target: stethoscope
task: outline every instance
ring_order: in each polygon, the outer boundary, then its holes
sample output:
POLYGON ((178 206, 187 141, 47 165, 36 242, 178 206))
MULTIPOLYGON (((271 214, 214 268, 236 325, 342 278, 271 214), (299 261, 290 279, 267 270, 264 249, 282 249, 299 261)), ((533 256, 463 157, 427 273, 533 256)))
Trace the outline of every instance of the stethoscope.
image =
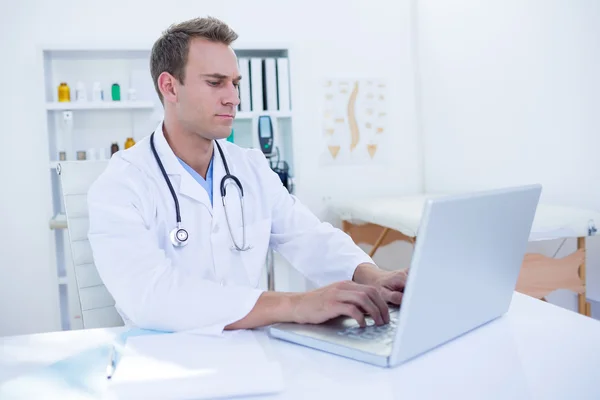
MULTIPOLYGON (((237 251, 248 251, 251 247, 246 244, 246 235, 244 211, 244 196, 242 184, 236 176, 231 174, 222 150, 218 142, 214 141, 220 154, 226 173, 220 183, 220 191, 224 210, 228 227, 234 247, 237 251), (238 245, 234 237, 227 211, 226 202, 226 186, 232 182, 232 180, 238 190, 240 198, 240 202, 242 223, 242 233, 243 239, 242 246, 238 245)), ((173 198, 175 205, 177 226, 170 233, 170 240, 175 247, 183 247, 188 243, 189 235, 186 229, 182 228, 180 211, 178 199, 156 150, 154 144, 154 133, 151 134, 150 141, 152 151, 173 198)))

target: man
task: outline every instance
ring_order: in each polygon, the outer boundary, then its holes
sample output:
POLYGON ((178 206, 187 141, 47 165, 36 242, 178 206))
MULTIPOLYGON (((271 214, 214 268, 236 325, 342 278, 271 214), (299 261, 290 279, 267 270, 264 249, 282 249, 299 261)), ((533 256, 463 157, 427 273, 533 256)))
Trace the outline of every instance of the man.
POLYGON ((153 135, 127 150, 114 155, 107 168, 88 193, 90 224, 89 238, 97 269, 125 321, 144 328, 176 331, 206 329, 247 329, 281 322, 320 323, 341 315, 350 316, 364 327, 366 313, 379 325, 389 322, 387 303, 400 304, 407 272, 387 272, 376 267, 371 259, 341 231, 321 222, 284 188, 260 151, 241 148, 224 140, 229 136, 239 99, 238 91, 239 75, 236 56, 230 45, 238 36, 230 27, 215 18, 199 18, 171 26, 154 44, 151 56, 151 75, 164 108, 164 119, 153 135), (303 293, 268 292, 256 288, 269 244, 316 285, 319 289, 303 293), (244 215, 240 212, 236 189, 230 186, 227 191, 227 209, 212 197, 219 195, 219 183, 228 169, 239 179, 244 191, 244 215), (169 234, 176 224, 175 214, 189 232, 189 243, 184 247, 173 246, 169 234), (242 226, 246 226, 246 236, 251 245, 246 251, 236 251, 231 243, 242 242, 242 226), (172 182, 173 190, 166 188, 172 182))

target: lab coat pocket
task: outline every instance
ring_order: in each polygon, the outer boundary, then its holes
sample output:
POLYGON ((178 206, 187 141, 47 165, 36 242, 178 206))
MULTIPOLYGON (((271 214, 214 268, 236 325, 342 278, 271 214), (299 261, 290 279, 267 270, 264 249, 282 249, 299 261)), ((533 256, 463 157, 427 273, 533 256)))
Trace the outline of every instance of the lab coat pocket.
POLYGON ((248 280, 251 286, 258 287, 260 283, 260 279, 266 267, 266 258, 270 239, 271 227, 271 218, 259 220, 247 225, 246 232, 247 243, 250 248, 248 250, 240 252, 240 258, 246 272, 248 280))

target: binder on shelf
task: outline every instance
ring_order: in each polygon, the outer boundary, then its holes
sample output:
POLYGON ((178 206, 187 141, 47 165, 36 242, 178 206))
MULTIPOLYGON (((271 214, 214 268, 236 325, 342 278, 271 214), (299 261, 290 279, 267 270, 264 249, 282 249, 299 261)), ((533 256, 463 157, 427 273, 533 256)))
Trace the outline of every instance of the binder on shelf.
POLYGON ((264 60, 264 80, 266 104, 265 108, 269 111, 278 111, 277 87, 276 60, 273 58, 268 58, 264 60))
POLYGON ((251 91, 252 111, 264 111, 263 92, 263 85, 262 62, 262 58, 250 58, 251 87, 251 91))
POLYGON ((287 58, 277 58, 277 79, 278 83, 277 86, 278 90, 279 110, 282 111, 290 111, 291 109, 290 89, 289 72, 289 66, 287 58))
POLYGON ((249 59, 247 58, 240 58, 238 62, 240 74, 242 77, 239 88, 240 103, 239 110, 241 112, 249 112, 252 110, 251 101, 251 79, 249 59))

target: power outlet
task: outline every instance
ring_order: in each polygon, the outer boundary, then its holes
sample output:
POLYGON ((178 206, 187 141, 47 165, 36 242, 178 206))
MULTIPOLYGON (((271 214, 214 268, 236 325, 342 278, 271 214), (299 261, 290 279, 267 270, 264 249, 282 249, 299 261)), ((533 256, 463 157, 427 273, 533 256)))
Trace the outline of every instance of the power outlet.
POLYGON ((63 114, 63 122, 66 128, 72 128, 73 124, 73 112, 71 111, 64 111, 63 114))

